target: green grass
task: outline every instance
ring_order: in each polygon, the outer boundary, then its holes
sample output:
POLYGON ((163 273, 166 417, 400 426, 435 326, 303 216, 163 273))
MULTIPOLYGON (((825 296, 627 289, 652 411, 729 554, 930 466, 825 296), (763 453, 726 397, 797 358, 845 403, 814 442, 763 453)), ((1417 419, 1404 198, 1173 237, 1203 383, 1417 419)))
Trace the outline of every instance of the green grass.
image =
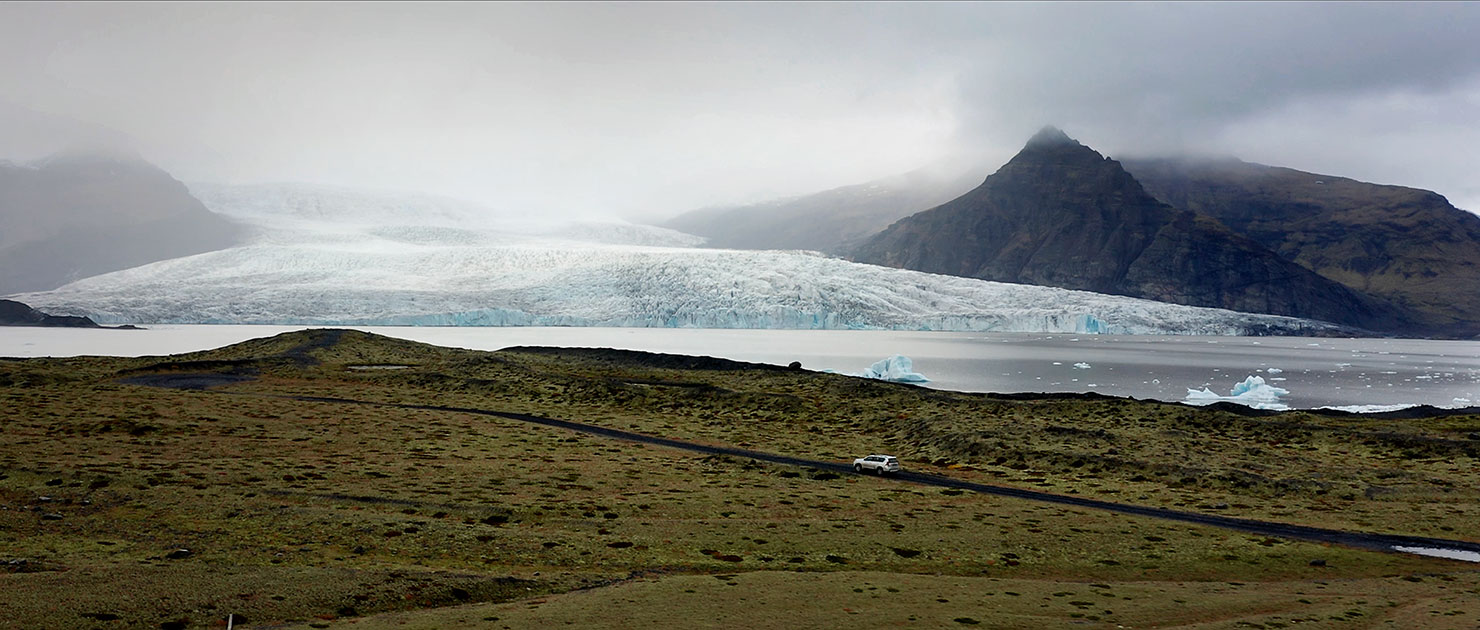
POLYGON ((1037 629, 1052 628, 1352 628, 1375 627, 1473 628, 1480 619, 1480 599, 1473 597, 1474 582, 1434 585, 1379 578, 1337 581, 1296 581, 1267 583, 1063 581, 867 572, 795 573, 762 571, 701 576, 690 575, 637 579, 607 588, 500 604, 481 604, 386 615, 323 625, 361 630, 404 629, 601 627, 606 628, 753 628, 764 629, 874 627, 1037 629))
POLYGON ((512 628, 570 622, 587 626, 602 606, 627 610, 615 626, 708 624, 699 605, 713 601, 717 615, 739 615, 766 601, 780 627, 786 619, 823 627, 847 608, 913 615, 926 627, 981 620, 984 628, 1113 617, 1059 605, 1053 593, 1106 584, 1134 599, 1111 609, 1137 625, 1199 602, 1190 620, 1273 619, 1350 606, 1365 611, 1354 619, 1421 619, 1432 622, 1475 621, 1472 607, 1436 621, 1413 612, 1475 594, 1474 565, 1300 542, 623 443, 476 414, 288 400, 283 395, 310 395, 535 413, 664 436, 842 462, 866 451, 899 454, 906 466, 969 479, 1146 504, 1344 528, 1478 539, 1472 416, 1414 421, 1335 420, 1297 413, 1253 419, 1212 410, 1117 399, 1006 401, 790 370, 678 369, 685 359, 578 352, 481 352, 442 349, 349 332, 335 346, 307 351, 317 362, 284 359, 320 333, 296 333, 177 358, 0 361, 0 603, 15 628, 97 627, 105 616, 131 628, 223 624, 227 614, 245 615, 251 624, 411 621, 424 627, 453 627, 458 615, 509 619, 512 628), (115 376, 211 370, 255 373, 256 380, 196 393, 114 383, 115 376), (1002 580, 1035 603, 1020 610, 997 601, 947 595, 953 606, 936 607, 932 594, 1002 580), (348 370, 349 365, 408 365, 407 370, 348 370), (1238 483, 1255 474, 1281 483, 1238 483))

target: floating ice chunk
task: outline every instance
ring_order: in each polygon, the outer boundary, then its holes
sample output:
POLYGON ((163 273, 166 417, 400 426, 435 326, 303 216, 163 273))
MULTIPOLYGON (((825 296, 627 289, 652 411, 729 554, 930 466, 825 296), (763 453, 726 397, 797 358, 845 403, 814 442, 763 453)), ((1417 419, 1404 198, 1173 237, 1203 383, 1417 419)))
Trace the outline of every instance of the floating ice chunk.
POLYGON ((1269 374, 1279 374, 1283 372, 1283 370, 1279 368, 1267 368, 1266 371, 1269 374))
POLYGON ((1184 403, 1196 405, 1205 405, 1223 401, 1238 403, 1257 409, 1280 410, 1288 409, 1288 405, 1280 402, 1279 397, 1288 394, 1288 390, 1267 384, 1261 376, 1248 376, 1245 380, 1235 385, 1228 396, 1220 395, 1205 387, 1200 390, 1188 388, 1184 403))
POLYGON ((913 371, 912 359, 901 355, 895 355, 875 363, 859 375, 865 378, 895 382, 918 383, 930 382, 923 374, 913 371))
POLYGON ((1090 364, 1083 362, 1078 362, 1073 365, 1073 369, 1089 369, 1092 367, 1090 364))

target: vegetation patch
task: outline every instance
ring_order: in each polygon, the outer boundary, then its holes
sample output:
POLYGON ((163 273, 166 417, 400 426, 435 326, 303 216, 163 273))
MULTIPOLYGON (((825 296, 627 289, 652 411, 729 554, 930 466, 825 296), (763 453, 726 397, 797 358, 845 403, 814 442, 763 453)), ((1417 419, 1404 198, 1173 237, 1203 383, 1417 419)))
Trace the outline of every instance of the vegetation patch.
POLYGON ((13 628, 206 627, 245 617, 239 624, 372 627, 392 618, 422 627, 472 627, 591 625, 586 611, 632 608, 632 623, 689 627, 668 614, 704 615, 704 605, 758 615, 746 627, 791 627, 856 611, 903 623, 956 628, 964 618, 1007 629, 1028 618, 1145 626, 1151 620, 1233 619, 1266 625, 1304 619, 1394 620, 1400 627, 1473 627, 1474 566, 1438 559, 1360 551, 972 493, 945 493, 905 482, 633 444, 503 418, 458 412, 457 408, 540 415, 655 436, 839 462, 876 451, 898 455, 907 470, 1147 505, 1328 527, 1480 540, 1474 416, 1378 420, 1292 413, 1256 416, 1102 397, 1013 400, 877 383, 831 374, 600 351, 514 350, 490 353, 440 348, 347 331, 304 331, 168 359, 86 358, 0 362, 0 608, 13 628), (129 379, 210 373, 244 376, 200 389, 160 387, 129 379), (397 370, 351 370, 362 365, 406 365, 397 370), (336 402, 344 399, 408 405, 397 407, 336 402))

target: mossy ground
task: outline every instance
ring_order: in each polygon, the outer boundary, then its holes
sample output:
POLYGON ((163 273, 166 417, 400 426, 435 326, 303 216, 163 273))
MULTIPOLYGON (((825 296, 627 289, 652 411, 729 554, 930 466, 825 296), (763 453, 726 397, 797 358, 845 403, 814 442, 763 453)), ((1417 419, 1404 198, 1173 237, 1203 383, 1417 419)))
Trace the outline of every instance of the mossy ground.
POLYGON ((841 461, 866 452, 891 451, 911 467, 970 479, 1122 501, 1359 530, 1480 540, 1474 416, 1396 421, 1328 418, 1299 413, 1252 418, 1214 410, 1114 399, 1012 401, 790 370, 744 369, 728 363, 591 351, 462 352, 348 332, 329 340, 312 330, 173 358, 0 361, 0 563, 0 601, 15 627, 198 627, 243 614, 250 624, 413 623, 412 627, 499 625, 703 626, 710 619, 746 619, 760 601, 776 620, 746 627, 850 626, 845 608, 932 626, 970 619, 989 627, 1042 627, 1062 622, 1151 627, 1176 623, 1353 625, 1420 619, 1425 627, 1480 625, 1475 565, 1264 538, 1239 533, 624 443, 482 415, 284 399, 287 394, 528 412, 669 437, 841 461), (205 371, 250 374, 254 379, 199 392, 119 384, 118 377, 205 371))

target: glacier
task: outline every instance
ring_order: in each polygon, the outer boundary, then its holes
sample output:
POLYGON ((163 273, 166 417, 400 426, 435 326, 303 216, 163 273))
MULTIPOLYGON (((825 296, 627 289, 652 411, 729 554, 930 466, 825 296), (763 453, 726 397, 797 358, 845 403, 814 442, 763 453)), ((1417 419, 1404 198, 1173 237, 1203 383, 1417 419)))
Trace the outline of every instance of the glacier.
POLYGON ((1317 334, 1340 330, 1324 322, 1179 305, 1055 288, 994 282, 860 264, 805 251, 722 250, 695 247, 702 239, 664 228, 614 222, 580 222, 556 225, 508 222, 471 204, 410 196, 381 198, 369 193, 293 185, 232 187, 191 186, 211 210, 253 226, 255 235, 244 245, 86 278, 51 291, 18 295, 14 298, 50 313, 88 316, 102 323, 477 326, 562 326, 914 330, 1178 335, 1317 334))
POLYGON ((1288 390, 1267 384, 1262 377, 1251 375, 1233 387, 1228 396, 1222 396, 1205 387, 1199 390, 1188 388, 1184 403, 1195 405, 1205 405, 1222 401, 1233 402, 1257 409, 1276 410, 1285 410, 1289 408, 1279 397, 1290 394, 1288 390))

